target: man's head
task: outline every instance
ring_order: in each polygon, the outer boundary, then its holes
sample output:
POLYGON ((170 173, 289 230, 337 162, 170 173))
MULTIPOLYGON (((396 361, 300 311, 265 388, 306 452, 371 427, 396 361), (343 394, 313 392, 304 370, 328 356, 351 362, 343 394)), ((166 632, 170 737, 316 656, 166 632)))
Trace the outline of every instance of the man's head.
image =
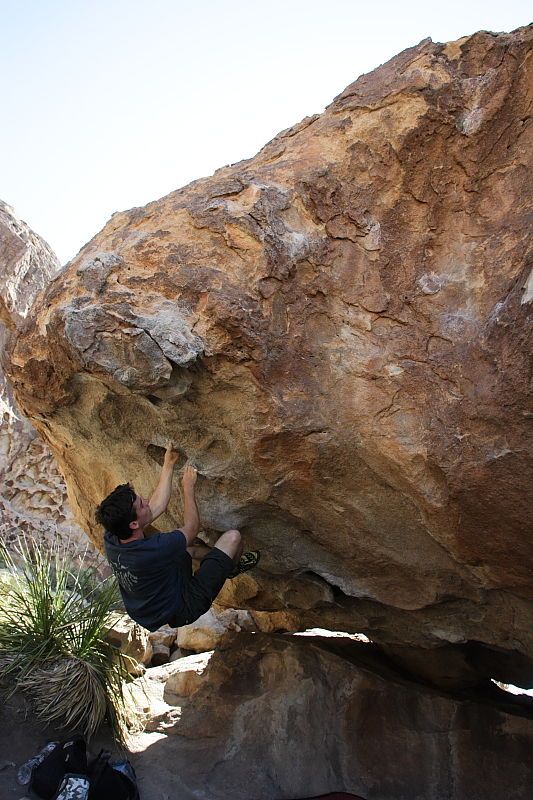
POLYGON ((152 512, 147 500, 137 495, 129 484, 124 484, 116 487, 102 502, 96 510, 96 519, 106 530, 122 539, 128 539, 138 531, 143 531, 144 527, 152 521, 152 512))

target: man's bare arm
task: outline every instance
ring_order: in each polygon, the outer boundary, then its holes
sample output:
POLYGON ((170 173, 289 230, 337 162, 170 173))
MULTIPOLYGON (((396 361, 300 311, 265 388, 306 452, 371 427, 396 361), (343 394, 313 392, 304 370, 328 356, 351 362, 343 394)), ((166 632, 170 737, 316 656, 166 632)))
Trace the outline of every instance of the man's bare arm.
POLYGON ((200 520, 195 498, 195 486, 197 478, 197 473, 196 469, 189 465, 185 467, 182 478, 182 482, 184 499, 184 524, 180 527, 187 541, 188 547, 192 544, 198 533, 200 528, 200 520))
POLYGON ((150 508, 152 512, 152 521, 154 520, 166 511, 170 498, 172 485, 173 469, 179 457, 179 452, 175 450, 172 442, 170 442, 166 450, 163 464, 158 484, 149 500, 150 508))

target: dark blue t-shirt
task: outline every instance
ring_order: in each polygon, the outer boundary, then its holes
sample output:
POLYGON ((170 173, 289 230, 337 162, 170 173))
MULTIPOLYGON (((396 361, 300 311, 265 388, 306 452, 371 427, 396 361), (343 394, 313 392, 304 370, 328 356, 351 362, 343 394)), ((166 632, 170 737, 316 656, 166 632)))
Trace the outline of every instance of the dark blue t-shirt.
POLYGON ((191 561, 186 549, 187 543, 184 535, 179 529, 168 533, 160 533, 151 537, 121 543, 117 536, 106 532, 104 538, 106 555, 117 579, 125 607, 130 617, 139 624, 152 632, 169 621, 171 617, 182 610, 183 605, 181 588, 190 570, 191 561))

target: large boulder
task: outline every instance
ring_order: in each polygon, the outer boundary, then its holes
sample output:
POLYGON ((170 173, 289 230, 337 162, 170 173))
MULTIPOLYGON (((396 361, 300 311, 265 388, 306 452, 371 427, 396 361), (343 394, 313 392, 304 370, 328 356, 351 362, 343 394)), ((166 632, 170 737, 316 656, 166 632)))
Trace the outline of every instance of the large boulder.
POLYGON ((147 732, 132 741, 133 750, 145 753, 136 766, 141 785, 157 764, 159 789, 170 797, 249 800, 309 797, 332 791, 344 791, 379 800, 519 800, 532 796, 533 782, 530 753, 533 742, 533 707, 521 708, 518 715, 467 696, 461 699, 410 683, 364 654, 349 660, 309 640, 240 633, 228 635, 216 652, 193 656, 148 672, 138 691, 138 704, 151 717, 147 732))
MULTIPOLYGON (((116 214, 52 283, 28 321, 11 335, 5 364, 18 402, 53 450, 64 474, 78 519, 98 543, 102 533, 94 525, 94 507, 114 485, 129 479, 142 494, 153 488, 166 439, 173 438, 200 473, 198 499, 208 541, 226 528, 237 527, 262 551, 261 569, 239 584, 240 606, 261 611, 298 610, 306 624, 360 631, 389 646, 430 647, 479 641, 501 664, 525 656, 533 666, 531 512, 528 501, 532 470, 527 450, 527 334, 533 294, 528 257, 531 141, 527 118, 531 81, 527 68, 533 29, 523 28, 509 34, 480 33, 444 45, 425 40, 347 87, 321 115, 312 117, 279 134, 252 159, 222 169, 144 207, 116 214)), ((177 492, 164 522, 173 528, 183 513, 177 492)))

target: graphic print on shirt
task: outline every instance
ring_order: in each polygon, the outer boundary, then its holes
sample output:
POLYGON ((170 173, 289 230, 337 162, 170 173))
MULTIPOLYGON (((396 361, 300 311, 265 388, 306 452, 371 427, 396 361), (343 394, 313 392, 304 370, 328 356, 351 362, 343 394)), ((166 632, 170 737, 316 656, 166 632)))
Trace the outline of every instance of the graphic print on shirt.
POLYGON ((116 560, 110 560, 113 571, 121 587, 127 591, 131 592, 135 590, 136 585, 138 582, 138 577, 126 566, 121 564, 121 557, 119 553, 116 558, 116 560))

